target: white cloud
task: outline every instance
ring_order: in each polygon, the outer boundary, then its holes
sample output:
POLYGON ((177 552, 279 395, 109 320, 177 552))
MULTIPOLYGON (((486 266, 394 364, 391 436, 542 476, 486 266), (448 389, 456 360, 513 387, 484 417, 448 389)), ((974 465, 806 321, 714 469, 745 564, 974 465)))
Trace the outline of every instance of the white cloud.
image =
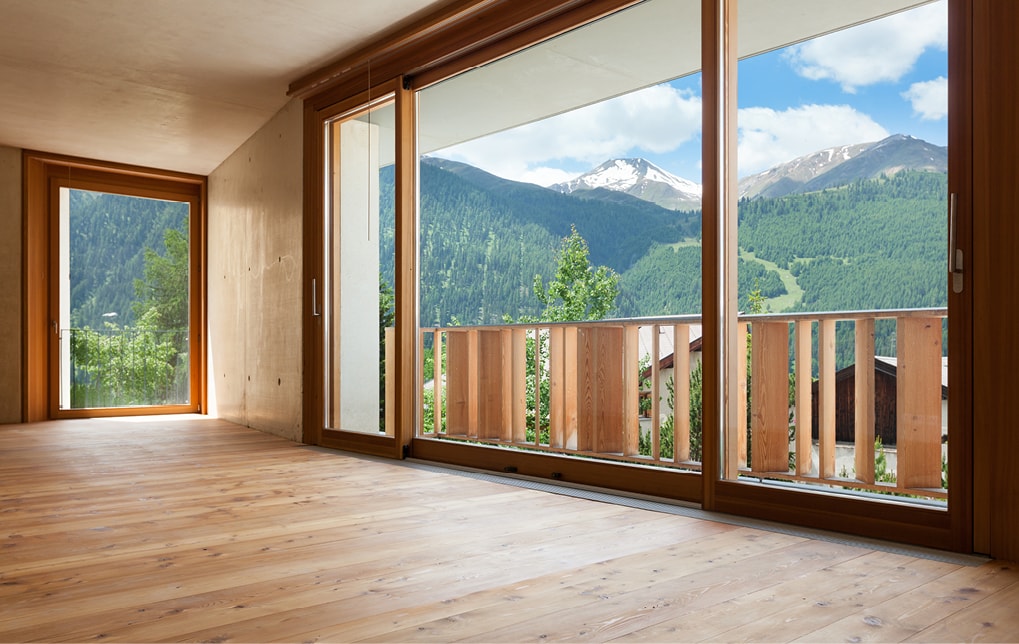
POLYGON ((785 55, 798 74, 812 80, 831 80, 839 83, 844 91, 854 93, 856 88, 881 82, 895 82, 912 69, 920 55, 929 47, 947 50, 947 1, 942 1, 828 35, 791 47, 785 55))
POLYGON ((902 93, 902 97, 911 102, 914 114, 918 115, 924 120, 939 120, 945 118, 948 112, 948 87, 947 78, 941 76, 929 81, 913 83, 908 90, 902 93))
POLYGON ((658 85, 439 151, 438 155, 469 163, 501 177, 547 185, 563 180, 565 171, 554 174, 548 166, 554 161, 558 165, 568 165, 563 161, 571 161, 587 170, 610 158, 638 154, 642 151, 666 154, 698 136, 701 128, 701 98, 688 91, 679 90, 667 85, 658 85))
POLYGON ((740 109, 738 114, 739 132, 738 155, 740 176, 756 173, 773 166, 816 151, 841 145, 877 141, 887 137, 889 133, 869 116, 847 105, 804 105, 782 111, 764 107, 753 107, 740 109))
POLYGON ((557 168, 542 166, 528 169, 515 179, 516 180, 535 184, 546 187, 554 184, 567 182, 580 176, 581 172, 570 172, 557 168))

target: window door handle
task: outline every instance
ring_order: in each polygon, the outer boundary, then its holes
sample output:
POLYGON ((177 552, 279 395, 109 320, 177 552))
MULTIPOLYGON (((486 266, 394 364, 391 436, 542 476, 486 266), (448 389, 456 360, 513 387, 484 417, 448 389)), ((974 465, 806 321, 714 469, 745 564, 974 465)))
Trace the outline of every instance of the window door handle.
POLYGON ((957 193, 950 194, 949 209, 949 247, 948 270, 952 283, 952 289, 954 293, 961 293, 963 289, 963 266, 964 258, 963 251, 958 247, 957 234, 957 193))

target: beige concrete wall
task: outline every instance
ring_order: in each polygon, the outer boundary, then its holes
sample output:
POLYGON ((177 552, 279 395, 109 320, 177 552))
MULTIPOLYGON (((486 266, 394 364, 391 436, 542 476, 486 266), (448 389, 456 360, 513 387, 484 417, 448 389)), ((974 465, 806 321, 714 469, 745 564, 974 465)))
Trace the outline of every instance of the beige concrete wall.
POLYGON ((303 175, 302 104, 292 101, 210 175, 208 203, 208 358, 209 414, 299 442, 302 434, 302 359, 301 308, 303 175))
POLYGON ((0 335, 0 423, 20 422, 22 418, 22 364, 21 341, 22 315, 22 164, 21 149, 0 146, 0 275, 4 275, 5 287, 0 290, 0 327, 3 331, 0 335))

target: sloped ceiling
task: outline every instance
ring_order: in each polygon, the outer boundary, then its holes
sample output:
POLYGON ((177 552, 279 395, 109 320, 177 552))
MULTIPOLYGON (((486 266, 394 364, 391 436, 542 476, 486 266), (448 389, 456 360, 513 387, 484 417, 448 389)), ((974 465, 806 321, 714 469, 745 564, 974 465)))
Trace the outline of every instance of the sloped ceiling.
POLYGON ((0 0, 0 145, 58 153, 207 175, 286 104, 288 83, 368 43, 385 31, 447 3, 441 0, 0 0))
MULTIPOLYGON (((445 0, 0 0, 0 145, 17 147, 207 175, 287 103, 287 84, 376 39, 381 34, 449 3, 445 0)), ((423 150, 431 150, 581 105, 593 100, 689 73, 699 67, 697 0, 656 0, 627 13, 635 19, 645 13, 660 14, 633 27, 626 18, 605 22, 548 46, 515 56, 494 71, 484 92, 471 82, 448 81, 422 103, 422 118, 432 109, 459 115, 421 142, 423 150), (521 102, 536 85, 549 88, 540 104, 521 102), (563 73, 588 82, 572 82, 573 95, 562 88, 563 73), (664 47, 655 65, 647 65, 649 49, 664 47), (485 124, 474 123, 468 114, 485 115, 485 124), (657 25, 658 33, 647 33, 646 24, 657 25)), ((740 11, 767 28, 755 29, 757 40, 744 40, 741 55, 762 51, 927 1, 921 0, 784 0, 778 12, 772 1, 746 0, 740 11)))

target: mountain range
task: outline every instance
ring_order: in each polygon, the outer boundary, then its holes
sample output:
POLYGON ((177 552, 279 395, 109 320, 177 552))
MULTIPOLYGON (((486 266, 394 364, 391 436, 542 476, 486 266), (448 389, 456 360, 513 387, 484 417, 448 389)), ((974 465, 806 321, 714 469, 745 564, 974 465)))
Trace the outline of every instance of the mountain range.
MULTIPOLYGON (((549 188, 501 178, 471 165, 430 156, 420 163, 420 304, 422 325, 494 323, 536 314, 542 310, 532 291, 536 274, 548 281, 556 269, 556 245, 575 228, 589 245, 591 265, 610 267, 621 277, 616 316, 635 317, 698 312, 701 306, 700 187, 642 159, 611 159, 571 182, 549 188)), ((893 136, 883 141, 835 148, 808 155, 744 180, 747 191, 739 209, 739 288, 741 308, 750 292, 758 289, 772 310, 863 310, 944 305, 945 190, 945 149, 908 136, 893 136)), ((392 212, 390 202, 384 202, 383 213, 392 212)), ((391 177, 383 177, 384 192, 391 177)))
MULTIPOLYGON (((812 192, 850 183, 855 180, 892 176, 903 169, 947 173, 947 149, 907 135, 897 134, 876 142, 843 145, 815 152, 775 166, 765 171, 745 177, 739 181, 739 198, 775 197, 812 192)), ((672 210, 695 210, 700 208, 702 189, 700 184, 673 174, 642 158, 621 158, 609 160, 573 180, 548 186, 553 190, 565 194, 607 199, 606 191, 627 194, 672 210)))
POLYGON ((677 176, 642 158, 630 158, 626 159, 612 159, 575 179, 550 186, 553 190, 566 194, 573 194, 583 191, 593 191, 606 190, 624 193, 672 210, 694 210, 700 208, 702 188, 700 184, 677 176))
POLYGON ((892 176, 903 170, 912 170, 947 173, 947 147, 939 146, 907 135, 897 134, 880 141, 830 148, 797 158, 740 180, 739 191, 740 198, 774 197, 812 192, 850 183, 860 179, 875 179, 883 176, 892 176))

